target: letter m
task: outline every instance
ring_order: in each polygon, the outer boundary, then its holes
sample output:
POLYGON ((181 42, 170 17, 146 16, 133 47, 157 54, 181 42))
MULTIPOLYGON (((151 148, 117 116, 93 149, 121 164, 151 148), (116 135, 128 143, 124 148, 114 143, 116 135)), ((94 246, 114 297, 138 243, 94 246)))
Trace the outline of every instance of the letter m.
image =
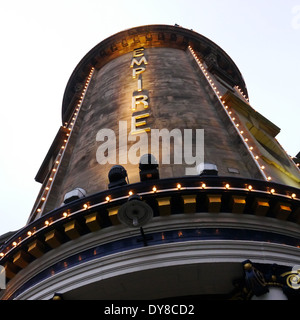
POLYGON ((140 66, 143 62, 146 66, 148 63, 144 55, 139 61, 137 59, 133 58, 130 66, 132 69, 134 66, 135 65, 140 66))
POLYGON ((175 154, 174 155, 174 164, 182 164, 182 135, 180 129, 174 129, 170 131, 164 128, 160 130, 158 129, 151 129, 151 153, 159 160, 159 154, 160 148, 162 153, 162 164, 170 164, 170 157, 171 153, 175 154), (174 140, 173 149, 173 153, 171 149, 170 141, 172 136, 174 140), (160 147, 159 138, 163 138, 162 139, 161 149, 160 147))

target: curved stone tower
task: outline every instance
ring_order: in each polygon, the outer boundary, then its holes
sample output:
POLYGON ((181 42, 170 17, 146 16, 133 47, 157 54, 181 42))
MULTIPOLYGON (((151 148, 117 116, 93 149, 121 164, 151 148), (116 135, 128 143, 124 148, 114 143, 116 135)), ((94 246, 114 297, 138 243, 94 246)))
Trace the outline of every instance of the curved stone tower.
POLYGON ((66 299, 159 299, 171 297, 194 296, 198 298, 249 299, 257 297, 291 299, 299 295, 299 278, 297 266, 300 257, 299 224, 300 173, 298 167, 287 155, 275 138, 280 129, 251 107, 246 86, 240 71, 228 55, 212 41, 193 31, 176 26, 152 25, 130 29, 116 34, 98 44, 80 61, 70 78, 65 91, 62 108, 62 124, 36 176, 42 186, 26 226, 1 245, 0 263, 6 268, 7 288, 1 292, 2 299, 48 299, 62 297, 66 299))

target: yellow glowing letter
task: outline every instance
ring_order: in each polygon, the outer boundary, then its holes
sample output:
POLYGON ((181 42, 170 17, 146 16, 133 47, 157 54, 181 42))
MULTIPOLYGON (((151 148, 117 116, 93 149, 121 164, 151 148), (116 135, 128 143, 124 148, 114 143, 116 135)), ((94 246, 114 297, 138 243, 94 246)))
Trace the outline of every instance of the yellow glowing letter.
POLYGON ((138 61, 137 59, 133 58, 131 63, 130 67, 133 68, 135 64, 139 66, 140 66, 143 62, 146 66, 148 63, 145 57, 144 56, 138 61))
POLYGON ((134 68, 132 72, 132 76, 134 80, 135 78, 146 70, 144 67, 140 67, 138 68, 134 68))
POLYGON ((147 109, 149 106, 147 100, 148 100, 148 96, 146 95, 136 95, 138 96, 133 96, 132 99, 132 111, 136 111, 137 105, 142 104, 144 105, 144 109, 147 109))
POLYGON ((144 55, 143 50, 144 52, 144 48, 137 48, 139 49, 135 49, 133 53, 133 57, 137 57, 142 56, 144 55))
POLYGON ((131 121, 131 134, 139 134, 145 132, 150 131, 150 128, 148 127, 141 129, 137 130, 137 127, 140 127, 146 125, 146 121, 145 120, 139 121, 138 122, 135 120, 143 119, 149 117, 149 113, 144 113, 146 114, 135 115, 137 116, 132 116, 131 121))

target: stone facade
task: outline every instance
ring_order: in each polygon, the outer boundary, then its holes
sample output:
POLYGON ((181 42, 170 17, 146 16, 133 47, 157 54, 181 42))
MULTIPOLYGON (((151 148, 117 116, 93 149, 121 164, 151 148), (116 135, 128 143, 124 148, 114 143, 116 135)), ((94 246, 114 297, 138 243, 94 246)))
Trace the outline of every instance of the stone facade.
MULTIPOLYGON (((255 171, 249 170, 241 152, 238 141, 234 135, 228 129, 225 117, 218 112, 209 90, 193 62, 188 51, 174 48, 146 48, 145 53, 148 63, 147 68, 143 75, 143 93, 147 92, 149 105, 148 111, 150 115, 147 119, 147 125, 152 129, 166 129, 170 130, 179 129, 184 137, 184 129, 194 129, 193 133, 198 129, 204 129, 204 161, 218 165, 219 175, 228 175, 228 168, 235 168, 238 176, 251 178, 255 176, 255 171)), ((59 206, 65 193, 77 187, 83 188, 90 194, 107 189, 108 181, 108 173, 113 164, 99 164, 96 158, 97 148, 103 143, 96 141, 97 131, 106 128, 115 131, 117 144, 116 159, 118 164, 119 146, 119 121, 127 121, 127 131, 124 139, 130 136, 132 112, 131 107, 132 94, 137 90, 136 80, 132 79, 132 70, 130 66, 132 58, 132 53, 127 53, 111 61, 95 72, 87 93, 75 126, 73 136, 68 146, 68 155, 63 160, 62 172, 58 174, 52 199, 48 204, 48 208, 59 206)), ((171 149, 170 164, 164 164, 160 161, 160 178, 168 178, 185 175, 185 165, 174 164, 174 155, 171 149)), ((138 165, 129 163, 123 165, 127 171, 130 183, 139 181, 138 165)), ((148 132, 149 151, 151 146, 151 132, 148 132)), ((128 142, 128 151, 132 145, 136 142, 128 142)), ((196 149, 194 133, 193 152, 196 149)))

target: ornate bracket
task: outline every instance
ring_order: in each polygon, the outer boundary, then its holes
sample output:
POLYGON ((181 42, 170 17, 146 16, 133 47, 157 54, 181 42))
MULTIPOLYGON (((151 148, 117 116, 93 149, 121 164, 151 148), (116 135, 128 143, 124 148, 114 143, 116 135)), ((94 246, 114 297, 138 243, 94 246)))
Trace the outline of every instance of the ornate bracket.
POLYGON ((277 287, 282 288, 283 293, 287 296, 288 300, 300 300, 300 265, 292 267, 281 266, 276 264, 264 264, 254 263, 249 260, 245 260, 242 264, 244 272, 244 278, 240 279, 234 281, 235 289, 232 296, 232 299, 237 300, 250 300, 254 296, 260 296, 269 292, 269 287, 277 287))

